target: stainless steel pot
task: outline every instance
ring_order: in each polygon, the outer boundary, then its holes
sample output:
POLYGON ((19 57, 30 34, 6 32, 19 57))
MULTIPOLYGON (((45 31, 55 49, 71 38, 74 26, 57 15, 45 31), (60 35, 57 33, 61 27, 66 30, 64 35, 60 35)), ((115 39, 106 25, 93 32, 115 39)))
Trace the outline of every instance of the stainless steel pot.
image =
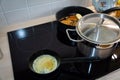
POLYGON ((116 46, 117 44, 120 40, 120 23, 117 19, 106 14, 96 13, 93 13, 86 15, 81 19, 79 20, 77 25, 76 28, 77 29, 66 29, 66 33, 67 33, 69 39, 72 41, 78 42, 77 45, 80 52, 86 56, 92 57, 96 57, 105 58, 111 55, 111 53, 116 46), (76 31, 79 36, 82 39, 75 40, 70 37, 69 32, 70 31, 76 31))
MULTIPOLYGON (((88 42, 84 43, 86 42, 80 42, 82 43, 78 43, 77 46, 78 52, 84 55, 84 56, 93 57, 99 57, 100 59, 104 59, 112 55, 112 51, 116 48, 117 44, 112 45, 108 45, 108 47, 99 47, 100 45, 99 46, 90 44, 88 42)), ((107 45, 106 44, 106 46, 107 46, 107 45)))

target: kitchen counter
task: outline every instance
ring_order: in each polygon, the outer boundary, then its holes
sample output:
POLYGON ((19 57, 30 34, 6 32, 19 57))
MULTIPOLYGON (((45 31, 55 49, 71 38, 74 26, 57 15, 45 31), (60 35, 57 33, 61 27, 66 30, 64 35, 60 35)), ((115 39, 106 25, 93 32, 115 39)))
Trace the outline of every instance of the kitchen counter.
MULTIPOLYGON (((40 18, 33 20, 18 24, 12 25, 8 27, 2 28, 0 30, 0 49, 3 54, 3 57, 0 61, 0 80, 14 80, 12 66, 11 60, 9 47, 7 35, 7 32, 23 28, 29 27, 35 25, 41 24, 52 21, 56 20, 55 16, 53 15, 51 16, 40 18)), ((119 77, 120 71, 120 69, 119 69, 115 71, 114 71, 111 73, 110 73, 107 75, 101 78, 97 79, 98 80, 120 80, 120 75, 119 77)))

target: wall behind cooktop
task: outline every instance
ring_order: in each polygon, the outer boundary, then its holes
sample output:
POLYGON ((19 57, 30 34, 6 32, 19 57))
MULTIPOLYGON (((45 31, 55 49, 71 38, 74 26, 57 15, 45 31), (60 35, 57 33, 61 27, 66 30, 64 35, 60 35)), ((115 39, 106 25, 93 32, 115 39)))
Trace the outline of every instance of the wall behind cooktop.
POLYGON ((82 6, 87 7, 91 5, 92 5, 92 0, 0 0, 0 27, 6 27, 11 25, 20 23, 30 20, 46 16, 52 15, 56 13, 58 11, 64 7, 69 6, 82 6))

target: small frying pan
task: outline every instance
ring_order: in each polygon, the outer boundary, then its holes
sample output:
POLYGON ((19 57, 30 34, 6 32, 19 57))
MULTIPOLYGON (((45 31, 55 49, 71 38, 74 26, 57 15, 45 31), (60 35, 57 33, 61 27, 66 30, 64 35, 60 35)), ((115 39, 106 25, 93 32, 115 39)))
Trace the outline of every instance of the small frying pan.
POLYGON ((49 50, 41 50, 37 52, 32 55, 29 59, 29 67, 31 71, 37 74, 42 75, 49 75, 55 73, 58 69, 61 64, 69 63, 78 62, 91 62, 100 61, 100 59, 96 57, 82 57, 68 58, 60 58, 60 57, 56 52, 49 50), (43 55, 49 55, 55 58, 57 62, 57 66, 52 72, 48 73, 43 73, 45 74, 41 73, 37 73, 33 68, 33 63, 35 59, 43 55))
MULTIPOLYGON (((110 14, 109 13, 117 11, 120 11, 120 7, 113 7, 111 8, 106 10, 100 13, 110 14)), ((120 18, 118 18, 119 19, 120 21, 120 18)))

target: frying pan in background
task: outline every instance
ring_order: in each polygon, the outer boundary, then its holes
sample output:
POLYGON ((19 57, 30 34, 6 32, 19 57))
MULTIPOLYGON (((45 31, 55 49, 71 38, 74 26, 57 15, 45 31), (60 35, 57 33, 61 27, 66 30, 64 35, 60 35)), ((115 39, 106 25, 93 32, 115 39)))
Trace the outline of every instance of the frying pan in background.
MULTIPOLYGON (((57 25, 57 36, 58 40, 67 45, 72 46, 76 46, 76 42, 70 41, 67 36, 66 33, 66 29, 69 29, 67 28, 71 29, 75 29, 75 26, 72 26, 61 23, 60 20, 61 19, 71 15, 72 14, 77 14, 77 13, 83 16, 90 13, 95 13, 93 11, 85 7, 79 6, 68 6, 70 7, 66 7, 62 9, 56 13, 57 25)), ((76 32, 71 32, 70 34, 72 38, 77 39, 78 35, 77 36, 76 32)))
POLYGON ((56 52, 49 50, 41 50, 35 53, 33 53, 33 54, 29 59, 29 64, 28 62, 30 70, 34 73, 39 76, 46 77, 46 76, 57 75, 55 74, 59 73, 60 69, 60 65, 63 64, 67 63, 80 62, 91 62, 100 61, 100 59, 96 57, 97 58, 93 57, 94 58, 90 57, 82 57, 68 58, 60 58, 60 57, 56 52), (34 70, 33 65, 34 60, 37 60, 35 59, 39 57, 43 55, 49 55, 55 58, 57 62, 57 66, 56 67, 52 72, 44 73, 38 73, 34 70))
MULTIPOLYGON (((109 14, 116 11, 120 11, 120 7, 113 7, 111 8, 106 10, 100 13, 102 13, 109 14)), ((120 21, 120 17, 112 16, 118 18, 120 21)), ((114 14, 115 14, 115 13, 114 12, 114 14)), ((120 14, 119 13, 119 15, 120 15, 120 14)))

